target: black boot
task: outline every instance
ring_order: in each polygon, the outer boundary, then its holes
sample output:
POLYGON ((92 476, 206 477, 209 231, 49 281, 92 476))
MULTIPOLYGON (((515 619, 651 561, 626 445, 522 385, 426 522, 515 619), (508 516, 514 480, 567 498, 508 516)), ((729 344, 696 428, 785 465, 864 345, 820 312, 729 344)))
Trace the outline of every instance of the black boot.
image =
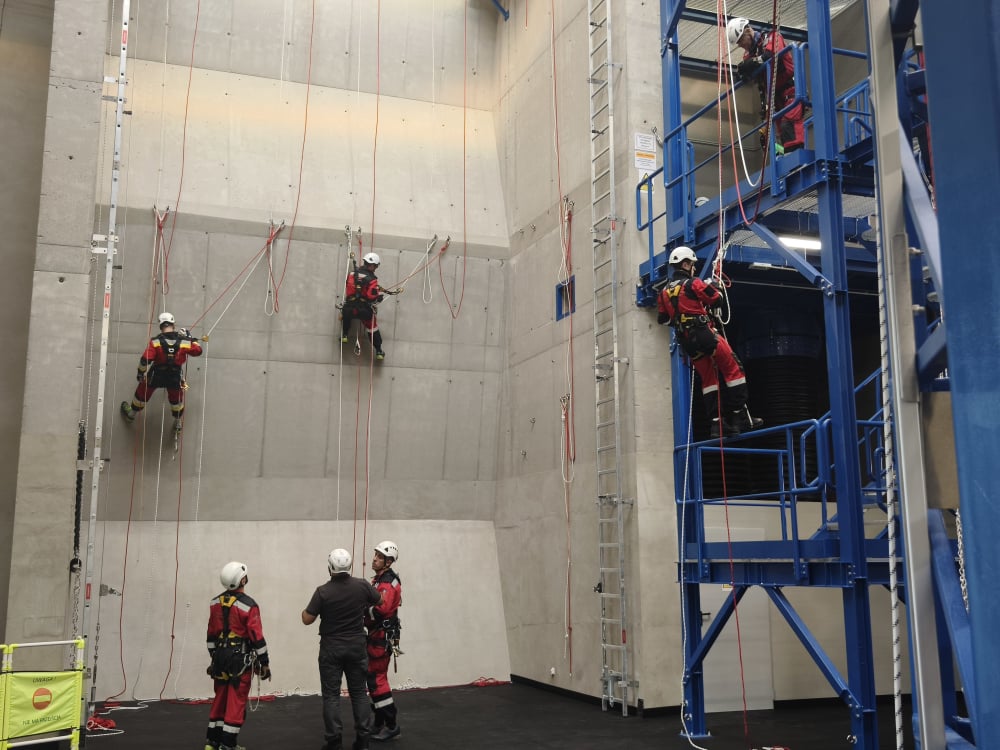
MULTIPOLYGON (((721 421, 717 416, 716 418, 712 419, 710 430, 710 438, 715 439, 719 438, 721 433, 720 427, 721 421)), ((726 431, 726 435, 730 434, 727 424, 726 431)))
POLYGON ((727 434, 737 435, 758 429, 763 426, 763 419, 751 417, 748 408, 744 408, 732 413, 727 421, 726 428, 727 434))

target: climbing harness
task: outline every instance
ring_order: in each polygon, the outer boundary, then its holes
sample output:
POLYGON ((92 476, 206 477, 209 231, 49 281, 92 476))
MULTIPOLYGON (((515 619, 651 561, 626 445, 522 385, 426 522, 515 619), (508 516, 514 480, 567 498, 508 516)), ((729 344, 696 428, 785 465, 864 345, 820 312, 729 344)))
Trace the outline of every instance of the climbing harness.
POLYGON ((222 608, 223 626, 220 635, 216 638, 211 657, 211 664, 208 670, 209 675, 215 680, 228 682, 233 685, 238 684, 242 675, 254 666, 256 655, 249 647, 245 638, 233 635, 230 629, 230 610, 239 598, 235 595, 219 595, 219 601, 222 608))

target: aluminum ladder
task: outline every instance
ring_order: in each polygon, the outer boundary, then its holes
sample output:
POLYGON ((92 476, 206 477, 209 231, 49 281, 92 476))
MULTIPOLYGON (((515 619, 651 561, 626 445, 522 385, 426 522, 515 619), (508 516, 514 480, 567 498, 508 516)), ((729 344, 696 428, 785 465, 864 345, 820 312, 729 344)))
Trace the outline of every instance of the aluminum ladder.
POLYGON ((624 363, 618 352, 617 292, 618 288, 617 232, 621 223, 616 214, 616 183, 614 159, 614 76, 620 68, 612 59, 611 0, 588 0, 590 71, 591 168, 592 238, 594 262, 593 294, 596 394, 596 482, 599 544, 598 549, 599 579, 595 589, 600 598, 602 711, 620 705, 623 715, 628 716, 630 682, 624 538, 624 501, 622 497, 619 369, 624 363))

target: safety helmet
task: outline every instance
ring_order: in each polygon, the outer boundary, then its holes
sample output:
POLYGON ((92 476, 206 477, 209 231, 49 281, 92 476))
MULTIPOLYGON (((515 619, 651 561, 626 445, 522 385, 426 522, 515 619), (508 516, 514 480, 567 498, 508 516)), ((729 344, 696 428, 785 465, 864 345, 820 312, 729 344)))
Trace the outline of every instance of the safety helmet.
POLYGON ((240 588, 243 580, 247 573, 247 568, 245 564, 237 561, 233 561, 226 564, 222 569, 220 576, 220 580, 223 586, 228 590, 234 590, 240 588))
POLYGON ((363 262, 367 264, 380 265, 380 258, 377 254, 373 252, 369 252, 363 256, 363 262))
POLYGON ((161 327, 165 324, 175 325, 175 318, 170 312, 164 312, 159 315, 158 320, 159 324, 161 327))
POLYGON ((691 248, 684 246, 679 246, 672 251, 668 261, 669 265, 677 265, 685 261, 697 262, 698 258, 691 248))
POLYGON ((743 34, 745 30, 750 24, 749 19, 742 17, 734 17, 729 20, 727 24, 727 35, 730 46, 736 46, 740 38, 743 34))
POLYGON ((394 561, 398 559, 398 547, 393 541, 385 540, 375 546, 375 551, 380 552, 385 558, 390 558, 394 561))
POLYGON ((349 574, 352 566, 352 556, 348 551, 342 548, 337 548, 330 552, 328 558, 328 570, 331 576, 341 574, 349 574))

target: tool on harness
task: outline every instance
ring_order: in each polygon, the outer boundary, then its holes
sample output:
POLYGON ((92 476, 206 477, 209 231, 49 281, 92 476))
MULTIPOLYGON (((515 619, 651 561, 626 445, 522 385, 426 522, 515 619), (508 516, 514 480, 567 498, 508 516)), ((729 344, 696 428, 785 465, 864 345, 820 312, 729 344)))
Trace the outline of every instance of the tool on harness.
POLYGON ((222 594, 219 598, 222 609, 223 625, 221 633, 216 639, 208 672, 209 676, 218 681, 227 681, 234 685, 238 684, 243 674, 255 666, 255 653, 249 649, 246 639, 232 634, 229 623, 231 608, 237 600, 237 596, 222 594))

